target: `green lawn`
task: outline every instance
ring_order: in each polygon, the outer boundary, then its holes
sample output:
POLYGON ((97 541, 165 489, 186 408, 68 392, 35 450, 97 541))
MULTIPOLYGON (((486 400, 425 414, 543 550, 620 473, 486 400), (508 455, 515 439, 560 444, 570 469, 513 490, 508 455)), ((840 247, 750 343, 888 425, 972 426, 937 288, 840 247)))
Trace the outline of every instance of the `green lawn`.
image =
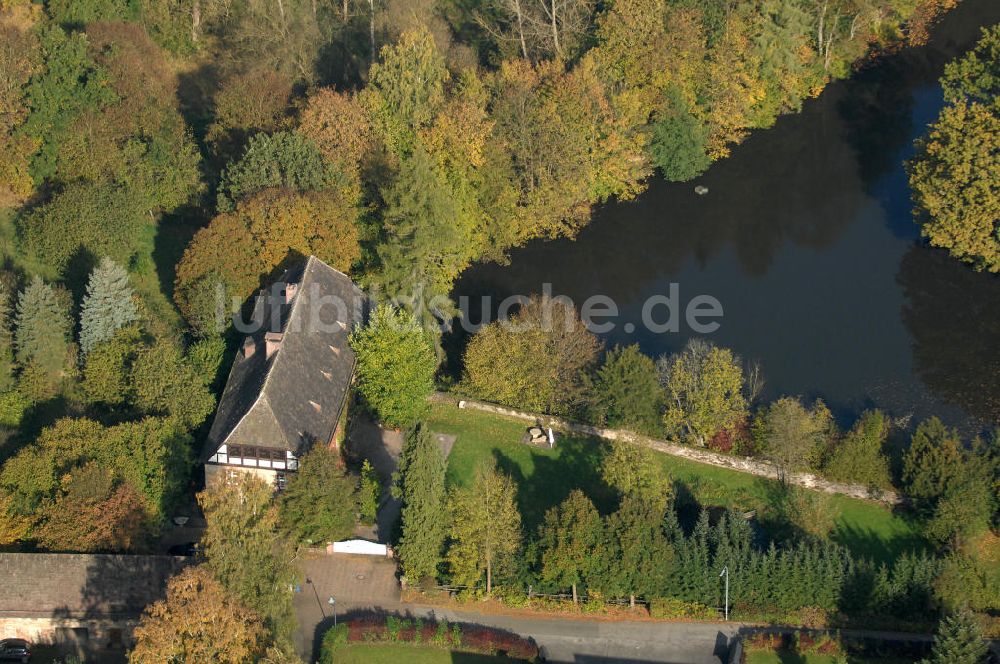
POLYGON ((496 664, 523 661, 500 657, 448 651, 431 646, 425 646, 406 644, 350 644, 337 647, 334 652, 336 664, 397 664, 402 661, 408 664, 496 664))
MULTIPOLYGON (((600 479, 599 464, 607 444, 599 439, 561 437, 555 450, 540 449, 521 444, 520 439, 525 429, 523 422, 478 411, 460 410, 453 405, 434 403, 428 421, 431 431, 454 434, 459 436, 448 460, 448 482, 461 485, 470 480, 476 464, 491 457, 519 482, 518 500, 527 529, 536 527, 547 509, 561 501, 576 487, 584 490, 601 510, 608 508, 613 495, 600 479)), ((833 538, 856 553, 887 561, 907 550, 923 548, 926 544, 910 522, 878 503, 831 495, 829 504, 836 512, 833 538)), ((763 511, 772 503, 778 487, 775 481, 666 455, 659 455, 664 469, 674 480, 676 493, 680 499, 686 491, 703 506, 717 506, 763 511)))
MULTIPOLYGON (((835 656, 818 654, 801 654, 785 651, 747 651, 745 660, 746 664, 835 664, 839 661, 835 656)), ((886 658, 874 659, 849 656, 846 661, 850 664, 907 664, 913 660, 893 658, 886 658)))

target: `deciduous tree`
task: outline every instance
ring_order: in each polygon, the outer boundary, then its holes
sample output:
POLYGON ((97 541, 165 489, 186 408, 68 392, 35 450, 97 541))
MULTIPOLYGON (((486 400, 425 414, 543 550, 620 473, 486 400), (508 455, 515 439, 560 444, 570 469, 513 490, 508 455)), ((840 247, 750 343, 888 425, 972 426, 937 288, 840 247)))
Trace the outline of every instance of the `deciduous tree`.
POLYGON ((964 57, 949 64, 941 81, 948 103, 924 137, 917 142, 917 153, 908 165, 916 221, 921 224, 923 235, 935 246, 946 248, 953 256, 971 264, 978 270, 1000 272, 1000 186, 992 174, 1000 170, 1000 156, 993 147, 1000 142, 1000 37, 1000 27, 984 30, 983 37, 974 49, 964 57))
POLYGON ((173 341, 161 340, 139 352, 133 364, 131 379, 134 389, 134 403, 143 412, 150 414, 171 415, 189 429, 197 428, 215 408, 215 398, 189 360, 173 341))
POLYGON ((319 543, 342 540, 350 536, 354 530, 356 513, 358 508, 357 489, 357 480, 346 473, 343 462, 338 452, 323 445, 316 445, 301 458, 298 472, 292 476, 280 498, 280 529, 292 536, 295 541, 319 543))
MULTIPOLYGON (((293 256, 315 255, 336 269, 347 273, 360 256, 356 220, 358 212, 355 203, 332 191, 297 194, 286 190, 268 189, 237 205, 236 211, 220 214, 197 233, 187 248, 177 268, 175 299, 184 316, 204 328, 215 322, 216 286, 221 287, 223 295, 245 300, 293 256)), ((202 333, 216 334, 218 330, 202 329, 202 333)))
POLYGON ((222 84, 214 99, 214 118, 206 137, 223 154, 232 155, 252 136, 262 132, 268 133, 278 131, 282 126, 292 92, 292 82, 280 73, 269 68, 255 68, 245 72, 233 75, 222 84))
POLYGON ((279 509, 273 500, 273 487, 259 478, 246 474, 241 475, 208 489, 197 496, 205 513, 207 527, 201 541, 208 568, 227 591, 240 598, 244 605, 261 616, 270 635, 280 643, 287 642, 295 625, 291 588, 296 583, 298 574, 291 562, 293 557, 290 541, 278 535, 279 509))
POLYGON ((640 444, 623 441, 613 441, 601 464, 601 475, 606 483, 617 490, 622 496, 635 494, 640 495, 647 501, 658 501, 664 504, 669 500, 671 491, 671 479, 660 462, 656 452, 640 444))
POLYGON ((41 510, 41 523, 34 529, 34 538, 46 549, 56 551, 93 552, 98 551, 132 551, 146 546, 148 534, 148 517, 142 496, 129 484, 116 479, 112 471, 91 460, 62 478, 60 489, 54 502, 41 510))
POLYGON ((473 482, 467 487, 455 487, 450 497, 451 526, 450 531, 451 543, 447 558, 456 582, 465 585, 477 585, 486 577, 486 593, 492 593, 494 575, 497 571, 510 566, 522 546, 521 518, 516 503, 516 486, 510 477, 502 473, 492 463, 478 466, 473 482))
POLYGON ((666 394, 666 410, 663 421, 669 430, 703 445, 718 431, 729 428, 746 416, 747 406, 743 391, 744 383, 742 366, 738 358, 729 350, 698 339, 692 339, 681 352, 671 356, 663 356, 657 362, 657 369, 666 394))
POLYGON ((374 312, 368 325, 352 334, 350 342, 357 359, 358 390, 382 421, 391 426, 402 428, 413 426, 427 410, 427 398, 435 388, 433 381, 437 363, 433 347, 426 333, 409 313, 384 304, 374 312))
POLYGON ((360 178, 360 170, 376 143, 370 110, 355 96, 337 92, 330 88, 321 88, 310 96, 300 115, 297 131, 313 141, 325 159, 339 172, 360 178))
POLYGON ((429 31, 424 27, 403 33, 395 44, 384 46, 381 52, 381 62, 374 63, 368 71, 372 96, 368 102, 374 109, 374 120, 390 151, 400 157, 412 151, 418 130, 431 124, 445 102, 445 87, 451 77, 429 31))
POLYGON ((146 607, 135 633, 135 648, 129 652, 129 661, 135 664, 158 664, 169 661, 179 664, 195 664, 209 661, 224 664, 240 664, 257 659, 263 652, 266 641, 266 631, 259 616, 246 608, 216 580, 206 566, 187 567, 168 582, 166 598, 146 607))
POLYGON ((822 401, 816 400, 811 409, 806 407, 797 398, 783 397, 771 404, 758 415, 755 423, 756 431, 766 455, 775 464, 782 479, 791 471, 817 468, 835 430, 831 413, 822 401))
POLYGON ((1000 142, 1000 101, 988 106, 977 103, 960 103, 945 108, 925 138, 918 143, 917 154, 909 164, 910 182, 913 193, 915 215, 931 245, 946 248, 954 256, 972 264, 977 269, 1000 272, 1000 242, 997 235, 997 221, 1000 217, 1000 186, 989 174, 1000 171, 1000 157, 990 148, 1000 142))
POLYGON ((571 304, 560 299, 534 296, 509 320, 495 321, 480 330, 470 341, 464 355, 465 371, 463 385, 475 396, 505 405, 550 413, 565 414, 580 408, 586 399, 586 374, 596 364, 601 343, 586 327, 571 304))
POLYGON ((82 377, 82 386, 85 400, 93 404, 101 404, 111 407, 119 406, 133 399, 132 366, 137 354, 145 348, 140 330, 137 326, 128 326, 116 332, 112 338, 95 346, 87 356, 82 377))

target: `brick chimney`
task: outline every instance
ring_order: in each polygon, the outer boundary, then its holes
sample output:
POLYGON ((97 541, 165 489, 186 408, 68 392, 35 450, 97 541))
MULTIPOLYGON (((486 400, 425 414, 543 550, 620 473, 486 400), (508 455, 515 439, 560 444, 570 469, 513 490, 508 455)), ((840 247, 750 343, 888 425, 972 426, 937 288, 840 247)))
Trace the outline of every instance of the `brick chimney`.
POLYGON ((273 354, 279 350, 283 337, 283 333, 279 332, 267 332, 264 337, 265 345, 265 357, 270 358, 273 354))
POLYGON ((252 357, 256 349, 256 343, 255 339, 251 336, 247 336, 244 340, 243 345, 243 354, 244 358, 248 358, 252 357))

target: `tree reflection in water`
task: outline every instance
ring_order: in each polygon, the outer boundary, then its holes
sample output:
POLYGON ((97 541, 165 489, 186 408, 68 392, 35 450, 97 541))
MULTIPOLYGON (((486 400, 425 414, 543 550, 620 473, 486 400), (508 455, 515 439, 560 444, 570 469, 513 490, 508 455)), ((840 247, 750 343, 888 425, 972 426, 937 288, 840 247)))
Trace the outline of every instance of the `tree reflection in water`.
POLYGON ((915 371, 929 389, 944 402, 958 407, 988 425, 1000 425, 1000 277, 974 271, 942 251, 916 246, 903 257, 897 279, 906 299, 902 309, 903 321, 911 335, 915 371))

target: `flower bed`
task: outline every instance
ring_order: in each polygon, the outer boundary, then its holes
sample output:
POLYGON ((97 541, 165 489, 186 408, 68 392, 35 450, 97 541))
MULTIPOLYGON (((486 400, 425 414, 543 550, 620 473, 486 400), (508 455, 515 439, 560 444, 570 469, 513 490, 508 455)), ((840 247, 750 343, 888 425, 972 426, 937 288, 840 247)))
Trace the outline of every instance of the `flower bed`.
POLYGON ((538 657, 538 647, 533 641, 503 630, 473 625, 463 625, 417 619, 408 619, 391 616, 371 616, 350 620, 327 631, 323 638, 321 664, 331 664, 335 661, 334 652, 340 646, 352 643, 401 643, 420 644, 454 651, 490 655, 498 655, 526 661, 535 661, 538 657))

